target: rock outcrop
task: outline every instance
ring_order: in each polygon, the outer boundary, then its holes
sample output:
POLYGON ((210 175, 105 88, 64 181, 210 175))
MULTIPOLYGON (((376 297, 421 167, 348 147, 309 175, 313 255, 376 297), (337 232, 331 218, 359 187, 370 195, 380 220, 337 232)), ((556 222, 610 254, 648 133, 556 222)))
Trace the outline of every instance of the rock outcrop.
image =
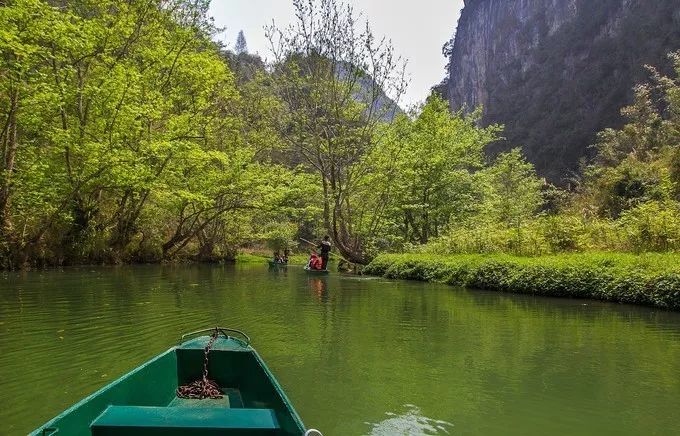
POLYGON ((541 174, 558 184, 577 171, 579 160, 587 155, 598 131, 606 127, 618 127, 621 123, 620 108, 631 101, 633 85, 648 77, 643 65, 648 64, 667 69, 670 64, 666 56, 668 52, 680 49, 680 0, 466 0, 450 50, 449 76, 443 88, 453 110, 484 106, 483 124, 500 123, 506 125, 505 140, 492 145, 489 150, 492 154, 520 145, 541 174))

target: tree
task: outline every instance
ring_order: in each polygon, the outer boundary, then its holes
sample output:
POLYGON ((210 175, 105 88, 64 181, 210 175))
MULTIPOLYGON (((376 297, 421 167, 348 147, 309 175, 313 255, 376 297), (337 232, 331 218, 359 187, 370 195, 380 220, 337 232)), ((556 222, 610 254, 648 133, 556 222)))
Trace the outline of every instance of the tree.
POLYGON ((397 110, 396 104, 385 97, 387 93, 398 100, 405 87, 403 63, 395 57, 391 45, 383 39, 377 42, 368 25, 360 29, 352 7, 335 0, 294 0, 297 22, 286 29, 280 29, 272 25, 267 31, 276 63, 273 74, 277 93, 286 106, 289 115, 282 129, 289 148, 308 169, 317 173, 323 190, 323 214, 324 224, 340 252, 350 260, 363 264, 368 260, 364 249, 366 230, 353 218, 362 215, 363 202, 354 196, 367 174, 367 167, 363 158, 376 146, 376 133, 381 122, 393 118, 397 110))
POLYGON ((4 267, 19 267, 29 263, 110 262, 137 260, 156 260, 178 256, 213 258, 216 250, 231 252, 243 232, 233 230, 255 220, 258 211, 277 210, 287 199, 288 185, 296 183, 296 177, 280 165, 271 165, 269 149, 279 144, 270 122, 279 106, 269 93, 259 93, 255 81, 247 91, 248 101, 244 103, 229 67, 210 38, 214 32, 205 1, 174 0, 169 2, 72 0, 59 9, 39 0, 18 0, 0 9, 0 140, 0 261, 4 267))
POLYGON ((7 267, 16 267, 24 264, 27 257, 27 247, 33 246, 69 205, 69 197, 64 198, 63 168, 53 164, 60 157, 49 144, 53 115, 58 112, 60 84, 47 79, 52 65, 62 60, 66 49, 77 43, 75 17, 68 13, 61 13, 43 2, 28 0, 18 0, 0 8, 0 21, 4 24, 0 33, 0 121, 2 128, 0 132, 0 265, 7 267))
POLYGON ((243 30, 240 30, 238 34, 235 46, 235 53, 238 55, 243 54, 248 52, 247 43, 244 34, 243 30))
POLYGON ((526 160, 518 147, 509 152, 501 154, 496 158, 494 165, 485 170, 486 188, 483 213, 506 227, 515 231, 517 239, 516 244, 521 248, 522 240, 522 226, 534 216, 543 203, 541 188, 544 182, 537 177, 533 165, 526 160))
MULTIPOLYGON (((435 94, 425 102, 413 123, 406 120, 394 124, 394 128, 401 131, 391 135, 386 135, 386 140, 393 142, 378 149, 378 153, 388 153, 387 159, 394 162, 394 174, 385 182, 393 185, 393 202, 400 216, 398 220, 401 233, 407 242, 426 244, 432 236, 438 236, 440 231, 454 221, 464 220, 473 213, 479 202, 475 200, 479 195, 474 175, 484 164, 484 146, 497 139, 498 126, 483 128, 478 127, 479 111, 465 116, 462 112, 451 115, 447 102, 435 94)), ((389 171, 378 171, 383 174, 389 171)))
POLYGON ((577 203, 583 208, 593 208, 599 216, 617 219, 628 210, 650 201, 666 201, 680 198, 680 178, 678 170, 680 135, 680 53, 671 53, 669 56, 675 66, 676 77, 662 76, 655 68, 647 67, 652 77, 651 82, 634 87, 634 102, 620 111, 627 123, 620 129, 606 129, 599 134, 597 142, 593 147, 597 153, 591 165, 586 168, 577 203))

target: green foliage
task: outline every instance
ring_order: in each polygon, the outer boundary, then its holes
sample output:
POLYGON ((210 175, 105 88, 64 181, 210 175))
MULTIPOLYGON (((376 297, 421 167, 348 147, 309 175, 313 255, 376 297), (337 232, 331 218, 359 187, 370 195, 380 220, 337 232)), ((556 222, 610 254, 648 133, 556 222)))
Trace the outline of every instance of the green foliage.
POLYGON ((476 200, 480 194, 476 173, 484 164, 483 147, 497 138, 498 126, 479 128, 477 124, 479 114, 464 115, 460 113, 450 115, 447 103, 437 96, 431 96, 412 122, 407 116, 400 116, 388 130, 382 134, 380 146, 365 158, 374 166, 372 176, 368 184, 373 189, 378 188, 378 192, 387 192, 388 205, 385 209, 393 227, 405 242, 426 244, 431 237, 436 236, 452 222, 466 219, 477 211, 476 200))
POLYGON ((209 260, 234 257, 236 248, 252 234, 258 211, 274 211, 292 201, 304 210, 295 191, 300 176, 279 165, 271 165, 272 152, 280 143, 273 119, 281 107, 260 80, 245 81, 237 90, 235 79, 216 44, 209 39, 215 31, 206 14, 208 1, 162 3, 142 1, 73 1, 58 9, 40 0, 18 0, 0 8, 3 27, 0 36, 0 120, 11 128, 2 131, 2 166, 0 170, 0 263, 11 268, 31 263, 112 262, 136 260, 151 261, 181 256, 209 260))
POLYGON ((651 201, 640 205, 625 212, 619 220, 620 231, 626 239, 627 245, 634 251, 661 251, 680 250, 680 205, 676 202, 669 202, 663 203, 655 201, 651 201))
POLYGON ((416 254, 392 255, 379 255, 364 269, 364 273, 394 278, 442 282, 457 286, 473 288, 558 297, 591 298, 617 302, 646 305, 675 310, 680 309, 680 256, 673 254, 650 254, 642 256, 602 253, 547 256, 532 258, 503 255, 467 255, 443 256, 416 254))
POLYGON ((487 190, 484 201, 486 215, 510 228, 521 228, 522 224, 533 216, 542 205, 543 201, 540 189, 542 182, 537 178, 532 164, 528 163, 522 155, 519 149, 514 149, 510 152, 498 156, 493 166, 486 170, 487 184, 487 190))
POLYGON ((295 245, 295 241, 298 229, 296 225, 286 222, 278 222, 274 223, 271 223, 265 227, 262 234, 262 238, 266 240, 267 246, 274 251, 281 252, 285 249, 290 249, 295 245))
POLYGON ((471 183, 467 192, 467 213, 457 215, 445 231, 424 250, 439 253, 486 253, 509 252, 520 254, 535 254, 547 251, 547 241, 538 233, 540 208, 544 202, 542 190, 543 182, 537 178, 531 164, 525 161, 518 149, 499 155, 493 165, 485 167, 471 174, 471 183))

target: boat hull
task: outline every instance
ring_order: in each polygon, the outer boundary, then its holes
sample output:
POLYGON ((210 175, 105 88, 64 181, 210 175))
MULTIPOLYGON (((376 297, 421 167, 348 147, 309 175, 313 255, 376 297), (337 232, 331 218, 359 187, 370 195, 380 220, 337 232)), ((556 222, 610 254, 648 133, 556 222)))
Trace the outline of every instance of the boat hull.
POLYGON ((322 270, 318 270, 312 269, 305 267, 305 271, 310 275, 325 275, 329 274, 329 270, 326 269, 322 270))
POLYGON ((31 435, 48 435, 52 434, 105 436, 110 435, 164 434, 223 435, 239 434, 250 435, 303 435, 305 431, 302 421, 271 372, 253 348, 238 339, 227 337, 217 339, 209 356, 209 378, 216 381, 224 395, 222 399, 181 399, 176 396, 177 387, 200 379, 203 366, 204 350, 210 337, 202 336, 183 343, 154 358, 84 399, 34 431, 31 435))

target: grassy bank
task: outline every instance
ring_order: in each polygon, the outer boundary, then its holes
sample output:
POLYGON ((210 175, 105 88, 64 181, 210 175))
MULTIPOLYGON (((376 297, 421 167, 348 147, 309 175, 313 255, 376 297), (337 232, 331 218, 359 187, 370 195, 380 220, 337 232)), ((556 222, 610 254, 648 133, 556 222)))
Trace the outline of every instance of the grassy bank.
POLYGON ((680 310, 680 254, 646 254, 642 255, 599 253, 585 253, 535 257, 517 257, 505 255, 455 255, 441 256, 425 254, 387 254, 378 256, 364 269, 364 273, 394 278, 439 282, 471 288, 558 297, 586 298, 680 310))

